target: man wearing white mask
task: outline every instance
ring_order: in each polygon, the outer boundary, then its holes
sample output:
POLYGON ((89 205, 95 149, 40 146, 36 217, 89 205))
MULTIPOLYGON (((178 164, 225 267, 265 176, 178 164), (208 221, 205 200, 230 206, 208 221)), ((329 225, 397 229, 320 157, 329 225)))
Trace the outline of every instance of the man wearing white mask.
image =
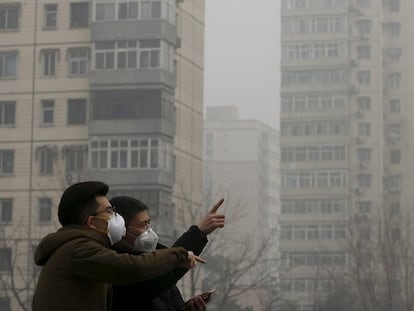
MULTIPOLYGON (((166 273, 161 276, 145 282, 139 282, 130 285, 113 287, 113 298, 112 311, 119 311, 123 310, 138 311, 202 311, 206 309, 206 304, 210 298, 203 299, 200 295, 194 297, 185 303, 178 289, 175 285, 178 280, 181 279, 188 270, 179 267, 166 273)), ((112 247, 120 253, 140 254, 151 252, 157 249, 162 249, 166 248, 162 244, 158 243, 158 236, 151 227, 151 220, 148 208, 144 203, 139 200, 132 197, 124 196, 117 196, 110 200, 111 204, 116 207, 118 212, 124 217, 126 223, 127 233, 119 242, 114 244, 112 247)), ((197 225, 192 226, 175 242, 173 246, 181 246, 197 255, 199 255, 207 243, 207 235, 211 233, 215 230, 224 226, 225 219, 224 214, 217 213, 218 208, 224 201, 222 198, 197 225)))
POLYGON ((58 208, 58 218, 62 226, 57 232, 47 235, 39 244, 35 252, 35 264, 43 266, 37 283, 33 301, 33 311, 102 311, 110 309, 111 301, 111 284, 126 284, 151 279, 179 267, 187 269, 194 267, 196 261, 203 261, 183 248, 172 248, 135 256, 127 254, 120 254, 110 249, 110 245, 119 241, 126 232, 124 218, 116 213, 106 197, 109 188, 105 183, 92 181, 74 184, 65 190, 61 198, 58 208))

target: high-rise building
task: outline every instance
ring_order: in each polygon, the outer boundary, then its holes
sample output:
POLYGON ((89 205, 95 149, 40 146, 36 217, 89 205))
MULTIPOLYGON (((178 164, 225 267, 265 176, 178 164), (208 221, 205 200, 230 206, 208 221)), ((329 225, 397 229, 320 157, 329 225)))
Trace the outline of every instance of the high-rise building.
POLYGON ((175 235, 175 211, 173 202, 179 194, 192 204, 202 195, 202 145, 204 1, 150 0, 125 1, 121 0, 60 1, 40 0, 0 0, 0 280, 0 310, 29 310, 38 269, 33 264, 33 250, 40 239, 57 228, 57 207, 61 193, 70 184, 84 180, 102 180, 110 185, 110 195, 131 195, 147 202, 156 227, 162 238, 171 240, 175 235))
POLYGON ((279 167, 280 156, 279 149, 279 132, 257 120, 239 119, 237 107, 232 106, 208 106, 204 126, 204 193, 210 197, 206 199, 207 204, 213 205, 208 200, 213 201, 221 197, 225 198, 225 205, 222 210, 226 215, 225 235, 214 245, 214 252, 228 258, 233 258, 233 265, 240 264, 233 269, 245 270, 232 289, 235 293, 241 288, 251 288, 238 300, 241 305, 249 305, 255 310, 261 310, 259 306, 262 298, 261 294, 270 288, 272 278, 277 279, 277 272, 274 268, 277 264, 277 238, 272 239, 272 235, 276 236, 277 216, 280 212, 279 193, 280 184, 279 167), (257 259, 252 269, 246 269, 246 263, 254 260, 256 254, 261 254, 261 258, 257 259))
POLYGON ((301 310, 311 310, 314 297, 326 295, 333 288, 332 279, 319 267, 325 263, 340 269, 349 262, 348 254, 339 246, 347 235, 348 215, 355 215, 362 219, 377 215, 381 207, 399 210, 408 207, 412 201, 413 167, 410 163, 414 150, 412 142, 413 88, 413 21, 410 15, 414 8, 413 1, 387 0, 383 1, 365 0, 282 0, 282 35, 281 138, 282 189, 281 194, 281 242, 282 264, 286 267, 281 288, 285 297, 299 303, 301 310))

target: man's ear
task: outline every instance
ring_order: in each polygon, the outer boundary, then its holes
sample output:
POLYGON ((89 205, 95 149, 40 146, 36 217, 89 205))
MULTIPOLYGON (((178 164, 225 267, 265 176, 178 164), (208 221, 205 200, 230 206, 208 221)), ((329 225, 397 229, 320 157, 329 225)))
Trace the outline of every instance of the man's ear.
POLYGON ((97 228, 95 224, 94 223, 94 217, 92 216, 88 216, 86 220, 85 225, 86 227, 91 229, 95 229, 97 228))

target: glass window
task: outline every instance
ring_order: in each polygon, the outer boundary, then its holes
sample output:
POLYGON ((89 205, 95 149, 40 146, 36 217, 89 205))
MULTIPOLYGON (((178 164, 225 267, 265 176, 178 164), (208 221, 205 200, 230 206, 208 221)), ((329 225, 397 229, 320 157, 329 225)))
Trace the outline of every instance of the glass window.
POLYGON ((7 247, 0 247, 0 272, 11 272, 12 268, 12 252, 11 248, 7 247))
POLYGON ((0 101, 0 126, 11 126, 15 125, 16 109, 16 102, 12 101, 0 101))
POLYGON ((400 99, 391 99, 389 102, 389 109, 390 113, 400 113, 401 107, 400 109, 401 104, 400 103, 400 99))
POLYGON ((5 79, 16 78, 17 74, 17 53, 15 52, 1 52, 0 55, 0 79, 5 79))
POLYGON ((96 6, 96 19, 97 21, 102 20, 114 20, 115 18, 115 4, 113 3, 97 3, 96 6))
POLYGON ((67 110, 68 108, 67 123, 69 125, 84 125, 86 122, 86 114, 87 100, 85 99, 69 99, 67 105, 68 103, 67 110))
POLYGON ((43 197, 45 198, 40 198, 38 199, 39 209, 39 222, 42 223, 50 223, 52 220, 52 199, 47 197, 43 197))
POLYGON ((56 75, 56 66, 58 55, 58 51, 56 50, 48 50, 42 52, 42 56, 43 68, 42 72, 44 77, 52 77, 56 75))
POLYGON ((53 149, 46 146, 47 147, 40 147, 38 150, 39 157, 40 163, 39 161, 40 169, 40 174, 43 175, 52 175, 53 173, 53 164, 56 154, 54 150, 53 149))
POLYGON ((41 103, 41 114, 42 112, 41 119, 41 124, 44 125, 53 125, 54 123, 54 114, 55 104, 54 100, 42 100, 41 103))
POLYGON ((19 6, 11 4, 3 4, 5 5, 0 5, 0 31, 17 30, 19 29, 19 6))
POLYGON ((359 71, 357 74, 357 79, 359 84, 362 85, 369 85, 371 80, 371 76, 370 71, 359 71))
POLYGON ((88 69, 89 53, 88 49, 84 48, 80 48, 78 49, 71 49, 69 52, 69 74, 73 76, 84 76, 88 74, 88 69))
POLYGON ((357 49, 357 55, 358 59, 370 59, 371 57, 371 51, 370 46, 358 46, 357 49))
POLYGON ((57 4, 45 4, 44 7, 44 27, 47 28, 52 28, 52 29, 57 27, 57 8, 58 8, 57 4))
POLYGON ((89 27, 89 3, 87 2, 83 2, 81 3, 71 3, 70 6, 71 10, 71 14, 70 27, 73 28, 85 28, 89 27))
POLYGON ((391 150, 390 153, 390 163, 393 164, 400 164, 401 162, 401 150, 397 149, 395 150, 391 150))
POLYGON ((0 223, 10 223, 12 220, 13 200, 14 199, 8 198, 0 198, 0 223))
POLYGON ((0 174, 13 174, 14 172, 14 150, 0 150, 0 174))
POLYGON ((371 185, 371 175, 369 174, 358 174, 357 177, 358 186, 361 187, 370 187, 371 185))

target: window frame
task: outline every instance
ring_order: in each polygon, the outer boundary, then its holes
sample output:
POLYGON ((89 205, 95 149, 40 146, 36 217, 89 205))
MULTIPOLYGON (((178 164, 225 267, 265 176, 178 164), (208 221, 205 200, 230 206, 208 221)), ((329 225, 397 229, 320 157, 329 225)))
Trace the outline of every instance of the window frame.
POLYGON ((69 28, 72 29, 78 29, 89 28, 90 24, 90 15, 91 17, 90 11, 90 7, 89 2, 81 1, 77 2, 71 2, 70 5, 70 13, 69 28), (82 19, 86 16, 82 15, 86 13, 81 10, 83 7, 81 6, 86 6, 87 11, 86 14, 87 19, 86 24, 82 19), (74 17, 78 18, 78 22, 76 25, 74 22, 74 17), (79 14, 77 15, 79 16, 75 16, 75 13, 79 14), (75 9, 80 11, 75 12, 75 9))
POLYGON ((16 51, 1 51, 0 54, 0 80, 10 80, 17 79, 18 77, 18 52, 16 51), (11 63, 7 63, 10 62, 11 60, 11 63))

